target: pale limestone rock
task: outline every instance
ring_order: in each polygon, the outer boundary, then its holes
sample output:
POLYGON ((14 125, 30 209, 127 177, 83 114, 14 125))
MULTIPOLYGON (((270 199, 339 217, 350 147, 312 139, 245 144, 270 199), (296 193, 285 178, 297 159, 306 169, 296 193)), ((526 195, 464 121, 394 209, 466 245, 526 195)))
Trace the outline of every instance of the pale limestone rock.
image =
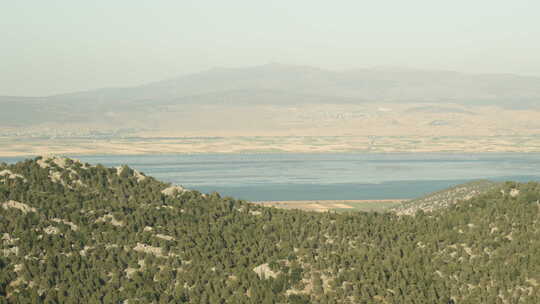
POLYGON ((82 182, 82 181, 78 179, 78 180, 75 181, 76 184, 83 187, 84 187, 88 186, 82 182))
POLYGON ((154 235, 158 238, 165 240, 170 241, 174 240, 174 237, 168 235, 160 234, 158 234, 154 235))
POLYGON ((516 197, 518 196, 520 192, 519 189, 514 189, 516 188, 512 189, 511 188, 510 195, 512 197, 516 197))
POLYGON ((18 264, 14 265, 14 270, 15 272, 19 272, 23 270, 24 266, 23 264, 18 264))
POLYGON ((49 159, 42 157, 41 159, 37 160, 37 164, 43 169, 51 167, 50 166, 46 161, 49 159))
POLYGON ((254 268, 253 270, 261 279, 268 278, 273 277, 271 278, 276 278, 278 275, 279 274, 271 270, 267 263, 265 263, 254 268))
POLYGON ((137 180, 139 183, 143 181, 147 178, 145 175, 138 171, 134 169, 133 172, 134 176, 137 180))
POLYGON ((145 244, 141 243, 137 243, 137 244, 133 249, 134 251, 141 252, 149 254, 152 254, 159 257, 164 257, 164 255, 162 253, 162 249, 159 247, 155 247, 145 244))
MULTIPOLYGON (((127 278, 131 278, 133 275, 135 273, 139 270, 135 268, 131 268, 129 267, 124 270, 125 274, 126 272, 126 276, 127 278)), ((123 302, 126 303, 126 302, 127 301, 123 302)))
POLYGON ((95 223, 103 222, 107 222, 108 219, 110 219, 110 224, 114 226, 121 227, 125 225, 126 224, 122 221, 116 220, 113 215, 109 214, 107 214, 95 220, 95 223))
POLYGON ((119 167, 115 167, 117 176, 120 176, 122 173, 125 167, 126 166, 117 166, 119 167))
POLYGON ((84 248, 83 249, 79 251, 79 254, 82 256, 86 256, 86 254, 88 251, 89 250, 95 248, 92 246, 84 246, 84 248))
MULTIPOLYGON (((145 175, 138 171, 134 169, 132 169, 133 171, 133 175, 137 180, 139 183, 143 181, 147 178, 145 175)), ((127 169, 129 167, 123 166, 118 166, 120 167, 116 167, 117 175, 119 176, 122 174, 123 170, 127 169)))
POLYGON ((13 288, 17 287, 25 283, 26 283, 26 282, 23 277, 18 277, 17 279, 11 282, 10 282, 9 286, 13 288))
POLYGON ((173 196, 186 192, 190 191, 180 186, 171 186, 161 191, 164 195, 171 196, 173 196))
POLYGON ((49 226, 45 228, 44 227, 44 232, 47 234, 51 235, 52 234, 56 235, 57 234, 60 232, 58 228, 53 226, 49 226))
POLYGON ((6 256, 13 255, 17 256, 19 252, 19 250, 18 246, 14 246, 16 247, 7 248, 3 249, 3 256, 6 256))
POLYGON ((54 157, 52 160, 57 166, 64 169, 65 167, 66 169, 66 160, 68 159, 61 157, 54 157))
POLYGON ((23 203, 11 200, 3 203, 2 204, 3 209, 7 210, 8 208, 12 208, 17 209, 21 211, 25 214, 29 212, 36 212, 36 209, 27 205, 23 203))
POLYGON ((22 175, 13 173, 12 171, 6 169, 1 171, 0 172, 0 177, 2 177, 10 179, 17 179, 17 178, 21 179, 25 182, 27 181, 25 177, 22 175))
POLYGON ((65 184, 63 180, 61 178, 62 173, 57 171, 54 171, 49 173, 49 177, 52 182, 59 183, 59 182, 63 184, 63 185, 65 184))
MULTIPOLYGON (((64 170, 67 166, 68 168, 67 162, 68 158, 59 156, 51 155, 44 155, 40 158, 42 159, 37 160, 37 164, 42 168, 47 168, 51 167, 49 163, 52 162, 64 170)), ((77 159, 72 159, 70 160, 74 163, 80 164, 83 169, 87 169, 89 167, 88 166, 77 159)))
POLYGON ((19 238, 11 238, 11 237, 8 233, 4 233, 1 239, 3 242, 4 243, 8 245, 13 245, 17 240, 18 242, 19 238))

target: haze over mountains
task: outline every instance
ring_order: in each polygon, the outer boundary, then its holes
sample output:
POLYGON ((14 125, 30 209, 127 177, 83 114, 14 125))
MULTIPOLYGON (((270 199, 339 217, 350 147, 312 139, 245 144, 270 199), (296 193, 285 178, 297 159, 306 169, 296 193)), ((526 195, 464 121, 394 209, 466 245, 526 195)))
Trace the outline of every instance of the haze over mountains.
POLYGON ((532 152, 540 149, 540 78, 503 74, 467 74, 445 71, 432 71, 397 68, 378 68, 330 71, 312 67, 274 64, 245 68, 219 68, 135 87, 108 88, 43 97, 0 97, 0 142, 2 155, 38 155, 43 153, 78 154, 106 153, 129 154, 137 153, 260 152, 395 152, 465 151, 469 152, 508 151, 532 152))
POLYGON ((467 74, 445 71, 434 71, 392 68, 357 69, 345 71, 329 71, 312 67, 270 64, 248 68, 218 68, 199 73, 134 87, 116 88, 106 88, 88 91, 41 97, 0 97, 0 106, 9 110, 0 112, 1 125, 20 125, 79 121, 83 119, 89 122, 124 120, 123 114, 139 114, 160 111, 166 111, 168 107, 183 106, 189 107, 218 106, 285 106, 327 104, 354 105, 370 103, 451 103, 466 106, 499 106, 512 109, 537 108, 540 97, 540 78, 501 74, 467 74))

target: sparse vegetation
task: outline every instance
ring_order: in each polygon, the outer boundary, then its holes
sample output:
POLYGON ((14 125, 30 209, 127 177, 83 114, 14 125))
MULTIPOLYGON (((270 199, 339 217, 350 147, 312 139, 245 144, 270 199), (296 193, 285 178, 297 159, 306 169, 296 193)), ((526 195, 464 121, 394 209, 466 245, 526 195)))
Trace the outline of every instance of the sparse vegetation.
POLYGON ((446 208, 461 201, 468 200, 474 197, 487 192, 501 186, 501 183, 494 182, 487 180, 478 180, 453 187, 427 195, 423 197, 407 201, 391 209, 399 214, 415 215, 420 209, 424 212, 431 212, 435 210, 446 208))

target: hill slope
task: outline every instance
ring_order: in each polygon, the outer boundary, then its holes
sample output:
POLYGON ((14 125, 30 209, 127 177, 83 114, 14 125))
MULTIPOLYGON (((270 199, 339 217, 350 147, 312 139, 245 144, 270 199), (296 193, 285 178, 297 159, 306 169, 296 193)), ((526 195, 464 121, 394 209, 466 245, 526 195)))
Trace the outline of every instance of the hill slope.
POLYGON ((395 212, 400 215, 412 215, 421 210, 424 212, 431 212, 435 210, 447 208, 459 202, 468 200, 475 196, 488 192, 501 186, 503 184, 486 180, 478 180, 456 186, 429 194, 423 197, 407 201, 400 205, 392 209, 395 212))
POLYGON ((538 303, 540 299, 540 255, 539 214, 540 185, 506 183, 501 191, 491 191, 460 204, 427 215, 420 213, 413 217, 370 213, 343 214, 315 213, 267 208, 213 194, 205 195, 163 183, 127 167, 107 168, 60 158, 39 158, 12 165, 0 164, 0 303, 55 303, 59 302, 118 303, 127 300, 132 303, 453 303, 538 303))

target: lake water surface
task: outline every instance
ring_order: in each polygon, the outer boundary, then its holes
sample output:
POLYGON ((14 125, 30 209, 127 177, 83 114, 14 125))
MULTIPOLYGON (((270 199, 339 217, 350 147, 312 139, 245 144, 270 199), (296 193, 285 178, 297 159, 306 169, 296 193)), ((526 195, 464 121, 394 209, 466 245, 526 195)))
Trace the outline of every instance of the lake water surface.
MULTIPOLYGON (((354 154, 350 153, 328 154, 306 154, 272 153, 270 154, 211 154, 139 155, 73 156, 81 160, 93 164, 101 163, 106 166, 116 166, 125 164, 161 180, 177 184, 206 193, 216 191, 224 195, 255 201, 268 200, 391 199, 398 198, 413 198, 460 183, 477 179, 528 181, 540 181, 540 153, 483 153, 475 154, 427 153, 354 154)), ((4 158, 0 157, 0 161, 11 163, 24 158, 4 158)))

